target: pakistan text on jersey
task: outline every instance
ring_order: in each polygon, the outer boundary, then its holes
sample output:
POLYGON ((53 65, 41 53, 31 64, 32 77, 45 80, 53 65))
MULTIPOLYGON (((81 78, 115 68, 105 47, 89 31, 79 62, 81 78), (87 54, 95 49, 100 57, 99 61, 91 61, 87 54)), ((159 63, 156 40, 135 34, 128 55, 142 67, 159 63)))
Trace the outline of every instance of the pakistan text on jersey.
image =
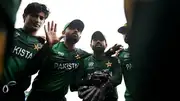
POLYGON ((62 69, 68 70, 77 69, 79 65, 79 63, 54 63, 54 68, 60 70, 64 70, 62 69))
POLYGON ((25 58, 27 59, 31 59, 33 55, 34 54, 29 51, 17 46, 14 46, 14 48, 12 52, 12 53, 25 58))

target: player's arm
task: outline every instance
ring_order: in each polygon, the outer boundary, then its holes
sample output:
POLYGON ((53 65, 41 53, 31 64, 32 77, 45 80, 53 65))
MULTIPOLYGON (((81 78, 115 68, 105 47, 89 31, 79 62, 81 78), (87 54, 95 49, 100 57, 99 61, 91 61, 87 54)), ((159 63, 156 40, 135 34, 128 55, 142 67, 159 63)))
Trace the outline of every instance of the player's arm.
POLYGON ((100 90, 100 94, 98 99, 101 101, 103 101, 104 100, 107 93, 112 90, 118 85, 121 83, 122 79, 122 74, 120 66, 120 62, 117 58, 113 58, 113 64, 112 62, 113 68, 112 66, 113 71, 112 69, 112 75, 107 82, 102 85, 101 84, 100 90))
POLYGON ((72 75, 74 75, 72 77, 72 81, 70 85, 70 89, 73 93, 73 91, 77 91, 79 87, 83 84, 83 79, 85 74, 84 65, 83 61, 81 61, 78 69, 75 70, 72 75))
POLYGON ((123 64, 124 64, 124 60, 123 62, 124 59, 122 55, 124 50, 123 48, 122 50, 117 53, 116 58, 118 58, 120 62, 120 66, 122 74, 123 76, 124 72, 124 68, 125 68, 123 64))
POLYGON ((122 45, 115 44, 115 45, 108 49, 105 53, 106 56, 111 56, 115 54, 117 50, 118 51, 122 46, 122 45))
POLYGON ((112 85, 114 87, 115 87, 120 84, 121 84, 122 78, 122 71, 120 67, 121 67, 120 61, 116 58, 114 58, 114 62, 112 63, 113 67, 112 75, 109 81, 112 85))
POLYGON ((90 84, 90 81, 88 77, 87 78, 88 74, 86 70, 86 64, 88 64, 88 61, 85 61, 84 59, 83 63, 83 67, 82 65, 83 69, 82 68, 83 72, 84 73, 80 73, 82 74, 79 80, 80 80, 78 86, 78 97, 81 99, 83 99, 83 101, 98 101, 94 98, 96 98, 96 95, 97 97, 99 93, 99 89, 95 86, 92 86, 92 81, 90 84))
POLYGON ((44 60, 48 57, 50 50, 49 46, 47 45, 49 44, 44 44, 42 48, 38 51, 34 57, 27 63, 25 73, 23 74, 30 76, 38 72, 38 71, 42 66, 44 62, 44 60))

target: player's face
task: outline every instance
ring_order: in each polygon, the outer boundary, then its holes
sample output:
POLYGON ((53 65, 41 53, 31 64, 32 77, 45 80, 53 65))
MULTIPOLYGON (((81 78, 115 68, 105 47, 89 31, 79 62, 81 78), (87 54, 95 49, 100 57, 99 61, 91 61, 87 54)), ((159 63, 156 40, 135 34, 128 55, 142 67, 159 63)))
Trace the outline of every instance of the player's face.
POLYGON ((91 48, 95 51, 104 51, 106 49, 107 45, 106 41, 103 39, 93 39, 91 42, 91 48))
POLYGON ((44 24, 45 20, 45 14, 42 12, 38 13, 35 13, 26 15, 24 18, 24 26, 30 30, 32 31, 36 31, 39 30, 40 27, 44 24))
POLYGON ((128 44, 128 38, 126 33, 124 36, 123 34, 124 42, 128 44))
POLYGON ((66 40, 67 41, 74 44, 78 42, 81 36, 81 32, 77 30, 79 29, 75 28, 71 28, 70 27, 66 28, 66 30, 64 32, 66 40))

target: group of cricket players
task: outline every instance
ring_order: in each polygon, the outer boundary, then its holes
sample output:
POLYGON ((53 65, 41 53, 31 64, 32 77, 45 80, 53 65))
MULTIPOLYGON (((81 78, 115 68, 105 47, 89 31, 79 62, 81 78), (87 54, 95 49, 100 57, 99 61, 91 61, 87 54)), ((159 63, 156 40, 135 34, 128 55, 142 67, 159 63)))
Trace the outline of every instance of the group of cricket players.
MULTIPOLYGON (((75 47, 76 43, 80 40, 82 34, 85 27, 85 24, 79 19, 75 19, 67 23, 62 31, 61 36, 57 38, 57 24, 54 22, 48 22, 45 26, 44 24, 50 13, 49 9, 43 4, 37 2, 33 2, 28 4, 24 10, 23 15, 24 26, 21 28, 14 28, 14 32, 12 38, 12 43, 8 49, 10 50, 6 57, 4 65, 6 67, 2 69, 0 77, 0 101, 25 101, 25 92, 29 87, 31 83, 31 76, 39 72, 32 84, 32 88, 29 93, 27 97, 26 101, 66 101, 65 97, 68 92, 69 87, 71 92, 76 91, 78 92, 77 96, 84 101, 118 101, 118 97, 117 86, 121 84, 122 78, 123 76, 126 86, 126 90, 124 95, 126 101, 134 101, 130 91, 128 89, 129 85, 133 85, 133 73, 134 69, 131 63, 132 59, 130 57, 129 48, 125 49, 120 45, 115 44, 115 45, 106 51, 107 43, 106 39, 104 35, 101 31, 96 31, 92 34, 90 43, 93 53, 91 54, 81 49, 75 47), (47 37, 37 36, 38 30, 44 25, 44 32, 47 37)), ((126 24, 118 29, 117 28, 118 32, 122 34, 125 42, 128 44, 128 25, 132 25, 128 22, 126 24)))

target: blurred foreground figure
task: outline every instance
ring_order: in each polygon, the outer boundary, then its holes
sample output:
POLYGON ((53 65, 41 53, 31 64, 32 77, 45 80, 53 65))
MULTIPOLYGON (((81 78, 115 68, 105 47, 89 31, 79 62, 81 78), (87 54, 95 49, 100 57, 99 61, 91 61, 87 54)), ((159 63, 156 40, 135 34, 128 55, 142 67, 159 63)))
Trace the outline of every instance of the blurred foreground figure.
POLYGON ((128 36, 129 40, 129 46, 130 52, 132 59, 132 64, 134 68, 136 68, 134 75, 134 85, 129 86, 129 92, 131 92, 132 96, 135 101, 160 101, 168 98, 173 99, 175 95, 171 96, 175 85, 172 86, 173 78, 177 77, 175 71, 178 64, 176 57, 178 57, 177 46, 177 35, 178 31, 179 18, 178 12, 179 14, 179 6, 177 1, 171 0, 125 0, 126 2, 125 11, 127 19, 127 23, 132 25, 129 28, 128 36), (130 4, 132 6, 126 6, 130 4))
POLYGON ((13 34, 12 34, 14 31, 14 26, 16 18, 16 14, 20 5, 21 1, 22 0, 0 0, 0 15, 1 13, 0 20, 0 77, 1 77, 3 69, 5 64, 4 63, 5 58, 9 53, 9 48, 11 47, 13 34))

